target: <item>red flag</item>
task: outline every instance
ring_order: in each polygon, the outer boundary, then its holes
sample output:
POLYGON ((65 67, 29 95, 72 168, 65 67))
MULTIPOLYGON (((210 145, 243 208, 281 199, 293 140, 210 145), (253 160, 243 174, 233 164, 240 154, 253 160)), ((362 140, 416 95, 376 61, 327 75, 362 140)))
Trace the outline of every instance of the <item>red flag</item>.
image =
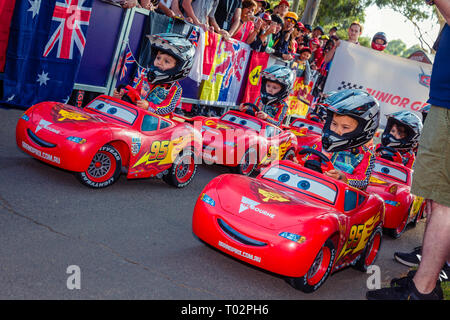
POLYGON ((261 71, 267 68, 269 58, 269 54, 263 52, 259 52, 253 51, 251 56, 249 65, 248 74, 244 96, 242 100, 243 103, 249 102, 250 103, 255 103, 256 99, 260 94, 260 77, 261 71))
POLYGON ((8 41, 11 21, 14 9, 15 4, 15 0, 0 0, 0 22, 1 20, 0 27, 0 72, 3 72, 5 63, 6 56, 6 52, 8 45, 8 41))
POLYGON ((216 52, 221 36, 217 34, 214 32, 206 32, 205 41, 205 46, 203 60, 203 74, 207 77, 209 77, 213 65, 216 52))

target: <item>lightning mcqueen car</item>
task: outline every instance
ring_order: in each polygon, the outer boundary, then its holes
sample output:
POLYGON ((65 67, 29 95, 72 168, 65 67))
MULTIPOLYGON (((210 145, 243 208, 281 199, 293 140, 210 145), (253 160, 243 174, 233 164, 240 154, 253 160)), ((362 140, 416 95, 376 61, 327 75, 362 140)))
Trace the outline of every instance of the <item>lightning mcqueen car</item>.
POLYGON ((216 177, 204 188, 195 205, 192 224, 194 234, 204 242, 238 259, 274 273, 283 275, 294 288, 307 292, 316 291, 332 272, 350 265, 364 271, 374 262, 380 247, 384 214, 384 203, 380 197, 354 188, 294 162, 282 160, 275 162, 264 170, 255 178, 232 174, 226 174, 216 177))
POLYGON ((412 170, 408 168, 401 163, 401 157, 396 150, 388 147, 381 147, 376 150, 381 154, 377 158, 372 173, 369 184, 366 191, 378 194, 384 200, 386 209, 384 225, 385 233, 394 238, 398 238, 405 231, 406 227, 409 223, 415 224, 422 216, 425 209, 425 202, 423 198, 414 195, 410 193, 410 189, 412 180, 412 170), (393 155, 392 161, 383 158, 383 154, 393 155))
POLYGON ((321 137, 323 128, 323 124, 309 119, 298 118, 294 121, 291 124, 287 129, 288 129, 296 135, 297 139, 297 144, 300 149, 308 147, 310 148, 317 143, 321 141, 321 137))
POLYGON ((127 178, 161 177, 168 183, 177 187, 184 187, 192 180, 196 172, 195 151, 195 138, 201 139, 201 134, 189 124, 176 122, 159 116, 125 101, 102 95, 93 100, 83 109, 56 102, 43 102, 30 107, 18 121, 16 128, 16 140, 18 147, 28 154, 51 165, 74 172, 82 183, 93 188, 107 187, 118 179, 124 166, 127 170, 127 178))
MULTIPOLYGON (((234 110, 230 110, 219 118, 214 118, 196 117, 191 119, 202 121, 203 154, 203 160, 208 164, 219 164, 232 167, 235 173, 246 175, 250 175, 255 169, 260 169, 267 166, 273 161, 283 159, 294 159, 297 148, 297 141, 295 135, 289 131, 284 131, 278 127, 256 117, 253 112, 246 113, 234 110)), ((252 104, 246 103, 251 109, 258 111, 257 107, 252 104)))

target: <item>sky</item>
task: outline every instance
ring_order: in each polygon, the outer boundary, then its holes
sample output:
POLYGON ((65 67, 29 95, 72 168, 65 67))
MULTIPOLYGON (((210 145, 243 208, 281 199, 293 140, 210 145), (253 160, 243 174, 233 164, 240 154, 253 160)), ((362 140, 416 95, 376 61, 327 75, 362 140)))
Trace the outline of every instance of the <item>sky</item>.
MULTIPOLYGON (((381 31, 385 32, 389 42, 389 40, 401 39, 406 44, 408 48, 416 44, 420 44, 414 27, 412 23, 400 14, 388 8, 380 9, 375 6, 370 6, 365 10, 366 16, 362 36, 372 38, 375 33, 381 31)), ((431 20, 419 23, 423 33, 427 32, 426 40, 431 46, 439 33, 439 25, 435 17, 435 21, 431 20)))

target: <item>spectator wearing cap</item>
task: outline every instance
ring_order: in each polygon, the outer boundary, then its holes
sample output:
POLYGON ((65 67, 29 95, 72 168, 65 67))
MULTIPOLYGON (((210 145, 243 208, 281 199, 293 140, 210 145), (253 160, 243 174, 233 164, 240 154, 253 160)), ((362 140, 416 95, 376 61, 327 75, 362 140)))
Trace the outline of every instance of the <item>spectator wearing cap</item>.
POLYGON ((280 57, 285 60, 290 60, 293 58, 290 54, 289 47, 291 39, 291 35, 294 30, 294 27, 297 23, 298 17, 296 13, 292 12, 288 12, 284 18, 284 25, 279 38, 275 42, 273 47, 275 56, 280 57))
MULTIPOLYGON (((240 19, 239 28, 232 34, 232 38, 243 42, 247 42, 250 34, 252 34, 255 27, 254 16, 254 11, 257 6, 255 1, 251 0, 244 0, 242 3, 242 7, 240 19)), ((250 43, 254 41, 254 36, 253 39, 249 39, 250 43)))
POLYGON ((324 36, 324 31, 322 27, 321 26, 316 26, 313 30, 312 32, 312 36, 310 37, 315 38, 321 39, 320 38, 323 34, 324 36))
POLYGON ((282 18, 284 18, 289 11, 289 7, 290 7, 289 3, 285 0, 281 0, 278 5, 275 6, 273 10, 274 15, 275 14, 277 14, 282 18))
MULTIPOLYGON (((276 23, 272 23, 271 15, 267 13, 263 13, 263 14, 259 19, 261 23, 256 22, 254 31, 253 31, 256 35, 253 42, 250 43, 250 47, 255 51, 260 52, 265 52, 268 42, 268 41, 272 34, 276 32, 276 23)), ((253 36, 252 34, 249 36, 250 40, 253 36)))
POLYGON ((242 4, 242 0, 219 0, 217 8, 214 16, 217 24, 219 28, 226 30, 230 35, 237 30, 239 26, 241 13, 242 4))
POLYGON ((303 44, 303 46, 309 46, 309 42, 311 38, 310 33, 311 35, 312 29, 312 27, 308 24, 304 24, 303 44))
POLYGON ((320 46, 320 40, 316 38, 312 38, 310 41, 309 46, 311 48, 312 54, 309 60, 310 64, 312 70, 317 70, 321 68, 324 61, 323 49, 320 46))
POLYGON ((330 38, 333 36, 337 36, 337 34, 338 28, 336 26, 332 26, 334 27, 330 28, 329 33, 330 34, 328 34, 330 38))

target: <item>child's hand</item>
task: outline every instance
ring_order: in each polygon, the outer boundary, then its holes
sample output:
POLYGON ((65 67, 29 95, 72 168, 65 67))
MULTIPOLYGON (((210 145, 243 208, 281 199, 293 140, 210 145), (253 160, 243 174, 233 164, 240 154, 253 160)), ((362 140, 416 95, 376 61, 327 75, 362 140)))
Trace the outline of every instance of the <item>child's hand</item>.
POLYGON ((116 88, 115 90, 114 88, 113 97, 117 99, 121 99, 123 96, 125 92, 123 89, 122 90, 121 88, 119 93, 116 88))
POLYGON ((244 112, 246 108, 242 102, 239 106, 239 111, 244 112))
POLYGON ((338 170, 334 169, 332 170, 331 170, 324 172, 325 175, 329 177, 334 178, 334 179, 342 181, 346 183, 348 182, 346 175, 342 172, 338 170))
POLYGON ((257 118, 264 120, 267 119, 268 115, 264 112, 262 111, 260 111, 256 113, 257 118))
POLYGON ((149 106, 149 102, 145 100, 141 100, 143 99, 139 100, 136 103, 137 106, 143 109, 148 110, 149 106))

